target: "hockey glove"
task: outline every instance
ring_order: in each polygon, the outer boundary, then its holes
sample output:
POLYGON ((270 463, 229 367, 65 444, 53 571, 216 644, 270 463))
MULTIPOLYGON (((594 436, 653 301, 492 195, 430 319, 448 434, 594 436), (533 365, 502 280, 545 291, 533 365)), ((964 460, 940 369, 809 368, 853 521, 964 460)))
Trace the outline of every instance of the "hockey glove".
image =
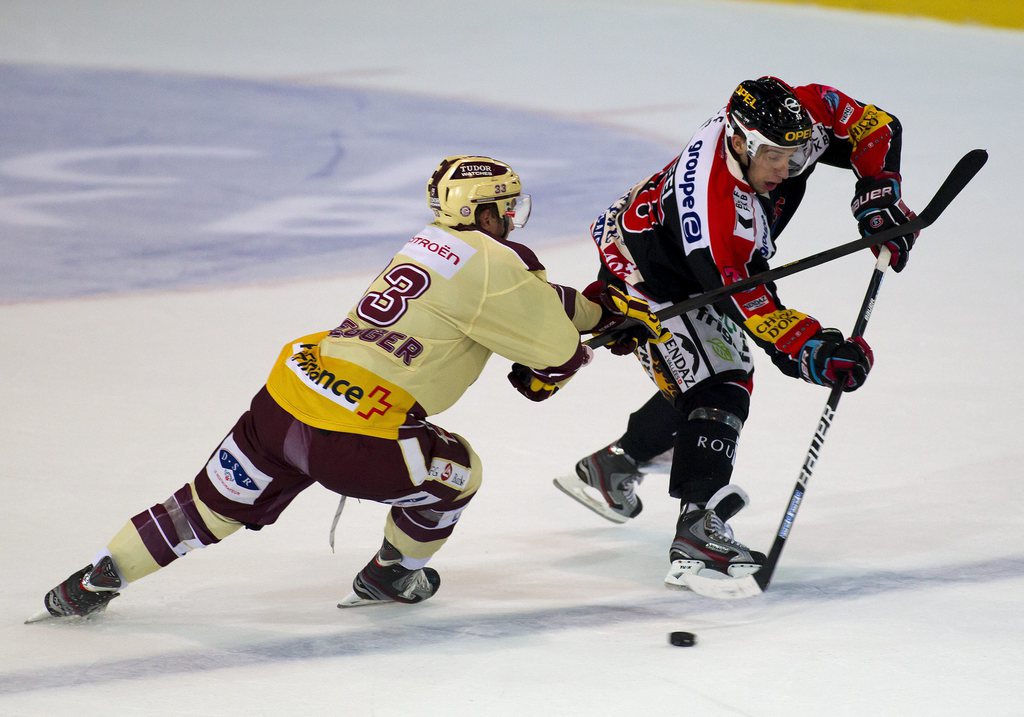
MULTIPOLYGON (((866 237, 905 223, 916 216, 902 201, 899 174, 887 173, 877 177, 864 177, 857 182, 855 198, 850 205, 862 236, 866 237)), ((885 243, 891 252, 890 265, 897 273, 905 267, 910 252, 919 233, 912 233, 897 238, 885 243)), ((878 256, 880 246, 872 246, 873 253, 878 256)))
POLYGON ((545 400, 558 391, 559 385, 546 377, 523 364, 513 363, 512 369, 508 375, 508 379, 512 386, 522 395, 532 401, 539 402, 545 400))
POLYGON ((611 333, 611 340, 604 346, 617 355, 626 355, 634 352, 642 342, 662 343, 671 337, 671 333, 662 326, 656 315, 643 299, 631 296, 614 286, 608 285, 601 281, 595 281, 583 290, 583 295, 600 306, 602 310, 602 317, 591 330, 594 335, 611 333))
POLYGON ((841 386, 844 392, 854 391, 864 383, 873 363, 873 353, 870 347, 862 337, 854 337, 844 340, 841 332, 837 329, 823 329, 805 343, 799 352, 798 363, 800 377, 811 383, 832 387, 841 386))

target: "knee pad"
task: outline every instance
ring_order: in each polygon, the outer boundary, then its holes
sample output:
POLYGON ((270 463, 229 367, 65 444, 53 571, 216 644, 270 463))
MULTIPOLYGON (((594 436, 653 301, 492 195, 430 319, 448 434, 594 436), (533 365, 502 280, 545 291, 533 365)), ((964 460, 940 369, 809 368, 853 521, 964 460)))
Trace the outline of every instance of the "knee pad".
POLYGON ((444 544, 455 528, 461 514, 482 484, 482 472, 480 459, 468 441, 460 435, 448 433, 463 446, 469 456, 468 479, 456 497, 437 503, 404 506, 398 503, 392 507, 385 522, 385 540, 398 550, 402 557, 400 565, 409 569, 417 569, 425 566, 430 559, 444 544))
POLYGON ((747 381, 722 383, 706 388, 691 391, 684 395, 676 404, 677 410, 684 416, 688 416, 695 410, 701 408, 715 408, 731 413, 742 422, 746 421, 749 415, 750 399, 749 376, 747 381))
POLYGON ((470 481, 463 491, 460 500, 467 500, 473 496, 480 487, 482 480, 482 469, 480 459, 468 441, 459 434, 452 434, 463 446, 466 450, 469 456, 470 481))

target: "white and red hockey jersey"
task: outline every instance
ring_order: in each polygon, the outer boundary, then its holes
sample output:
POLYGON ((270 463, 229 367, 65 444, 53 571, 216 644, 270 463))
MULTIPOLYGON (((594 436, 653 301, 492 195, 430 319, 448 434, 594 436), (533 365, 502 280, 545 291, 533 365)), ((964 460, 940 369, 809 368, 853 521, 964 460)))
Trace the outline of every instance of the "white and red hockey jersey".
MULTIPOLYGON (((708 290, 739 281, 767 269, 777 239, 801 201, 808 178, 818 163, 854 170, 857 178, 885 175, 899 179, 901 127, 897 118, 870 104, 862 103, 829 86, 814 84, 792 88, 813 120, 809 163, 803 174, 787 179, 768 194, 758 195, 745 180, 740 164, 725 147, 725 107, 703 124, 687 143, 682 152, 663 169, 635 186, 593 224, 592 233, 601 255, 605 280, 617 279, 631 285, 654 302, 676 302, 708 290)), ((796 375, 795 355, 806 339, 820 328, 819 322, 808 314, 784 307, 772 282, 740 292, 715 305, 740 325, 786 374, 796 375)))

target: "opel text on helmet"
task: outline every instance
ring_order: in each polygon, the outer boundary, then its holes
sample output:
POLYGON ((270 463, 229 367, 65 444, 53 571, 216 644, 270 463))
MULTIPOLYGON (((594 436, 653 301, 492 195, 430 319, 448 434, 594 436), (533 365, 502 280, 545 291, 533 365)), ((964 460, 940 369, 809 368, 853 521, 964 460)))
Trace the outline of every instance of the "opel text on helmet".
POLYGON ((426 189, 428 205, 435 215, 435 221, 446 226, 461 228, 474 225, 476 221, 476 210, 480 205, 494 204, 502 221, 510 221, 514 227, 520 228, 527 223, 531 207, 530 196, 521 192, 520 177, 505 163, 488 157, 461 155, 444 158, 427 183, 426 189))
POLYGON ((746 80, 740 83, 731 96, 727 106, 726 137, 738 135, 746 141, 747 154, 752 160, 762 146, 781 148, 797 148, 790 161, 790 177, 799 174, 806 168, 810 154, 812 120, 790 87, 775 77, 765 76, 755 80, 746 80))

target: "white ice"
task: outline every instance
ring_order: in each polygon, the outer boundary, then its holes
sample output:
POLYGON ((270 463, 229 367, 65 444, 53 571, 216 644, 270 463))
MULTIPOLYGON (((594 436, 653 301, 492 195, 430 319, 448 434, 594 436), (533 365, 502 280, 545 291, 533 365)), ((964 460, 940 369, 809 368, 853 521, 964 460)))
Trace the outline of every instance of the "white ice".
MULTIPOLYGON (((1018 410, 1021 406, 1020 243, 1018 186, 1024 155, 1016 130, 1024 111, 1024 36, 1016 32, 753 3, 583 0, 496 3, 204 2, 148 3, 9 0, 0 7, 0 61, 125 68, 379 88, 505 106, 612 125, 663 141, 666 160, 742 78, 773 72, 793 82, 826 82, 891 110, 904 120, 905 197, 921 206, 961 154, 977 146, 990 150, 991 162, 920 242, 905 273, 888 276, 867 333, 878 362, 865 389, 845 397, 770 592, 748 602, 720 603, 663 588, 675 508, 663 476, 650 476, 641 489, 646 511, 624 527, 610 524, 571 502, 550 485, 579 458, 616 437, 652 389, 633 360, 603 355, 551 402, 526 403, 504 381, 508 363, 497 358, 460 404, 436 420, 469 438, 485 463, 485 484, 434 564, 444 579, 438 596, 424 605, 338 610, 334 605, 379 543, 384 507, 351 501, 339 529, 337 554, 326 546, 335 497, 317 486, 302 494, 276 525, 192 555, 124 592, 104 617, 85 624, 22 624, 50 586, 86 563, 124 521, 190 479, 260 385, 280 345, 303 332, 328 327, 365 287, 369 272, 308 281, 0 306, 0 549, 0 714, 253 715, 1020 715, 1023 664, 1024 516, 1018 410), (666 640, 673 629, 697 633, 697 647, 680 650, 666 640)), ((733 523, 740 539, 764 550, 770 544, 827 394, 786 378, 759 355, 758 386, 734 476, 753 502, 733 523)), ((821 168, 774 261, 781 264, 852 238, 850 175, 821 168)), ((848 331, 872 267, 870 255, 856 255, 783 281, 786 302, 848 331)), ((582 227, 542 253, 552 279, 582 287, 595 271, 595 256, 582 227)), ((4 226, 4 261, 17 251, 16 233, 4 226)), ((621 189, 656 167, 639 165, 621 189)))

